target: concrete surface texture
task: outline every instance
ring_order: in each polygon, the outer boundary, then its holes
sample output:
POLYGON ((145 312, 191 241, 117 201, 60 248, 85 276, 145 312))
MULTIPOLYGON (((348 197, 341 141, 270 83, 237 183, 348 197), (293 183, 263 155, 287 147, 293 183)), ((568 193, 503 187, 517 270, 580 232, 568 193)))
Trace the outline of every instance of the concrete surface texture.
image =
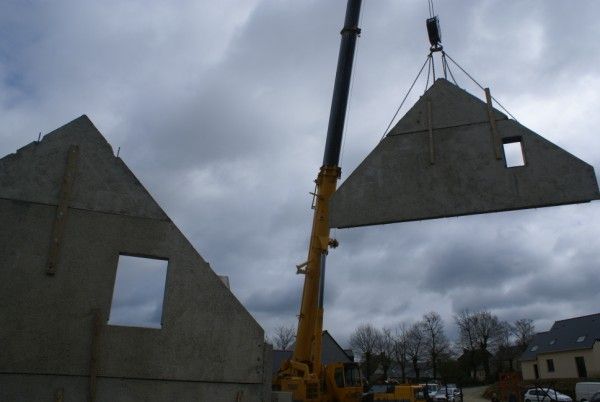
POLYGON ((330 226, 340 228, 437 218, 585 202, 600 198, 598 186, 593 167, 494 109, 491 114, 497 128, 493 135, 487 104, 444 79, 438 79, 346 180, 334 194, 331 204, 330 226), (522 166, 507 167, 504 143, 520 144, 524 161, 522 166))
POLYGON ((85 115, 0 160, 0 313, 3 323, 0 327, 0 401, 159 401, 174 400, 197 401, 270 401, 271 347, 264 342, 264 332, 143 187, 85 115), (168 259, 161 328, 155 329, 108 325, 118 259, 122 255, 168 259), (46 275, 46 269, 68 149, 77 144, 80 151, 63 231, 60 237, 60 251, 55 276, 46 275))

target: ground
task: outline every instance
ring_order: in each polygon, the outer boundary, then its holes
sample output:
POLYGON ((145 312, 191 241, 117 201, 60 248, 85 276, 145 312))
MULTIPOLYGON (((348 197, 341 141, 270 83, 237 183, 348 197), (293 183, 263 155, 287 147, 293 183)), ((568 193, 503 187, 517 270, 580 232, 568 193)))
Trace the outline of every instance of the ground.
POLYGON ((464 399, 463 397, 464 402, 490 402, 482 396, 484 392, 487 387, 485 386, 479 386, 481 387, 476 387, 464 388, 463 391, 464 399))

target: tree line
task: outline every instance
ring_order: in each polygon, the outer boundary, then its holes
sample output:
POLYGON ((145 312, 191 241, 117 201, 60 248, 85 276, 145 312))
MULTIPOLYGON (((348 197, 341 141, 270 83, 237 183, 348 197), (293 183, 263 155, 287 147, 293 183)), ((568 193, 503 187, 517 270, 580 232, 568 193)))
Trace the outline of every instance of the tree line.
MULTIPOLYGON (((380 367, 382 379, 387 379, 391 367, 394 363, 399 369, 402 383, 407 381, 407 371, 411 370, 412 378, 418 381, 422 378, 422 370, 430 370, 432 378, 438 378, 442 369, 446 375, 450 372, 459 370, 458 366, 453 364, 460 355, 471 379, 481 364, 487 380, 491 378, 490 356, 502 350, 515 347, 518 354, 523 351, 533 336, 535 329, 532 319, 519 319, 511 323, 501 320, 488 310, 473 311, 464 310, 452 317, 458 330, 458 338, 452 342, 448 339, 443 320, 436 311, 426 312, 418 322, 401 322, 394 327, 377 328, 371 324, 363 324, 357 327, 350 336, 350 346, 359 358, 364 376, 372 380, 375 372, 380 367)), ((296 330, 294 326, 281 326, 276 328, 272 336, 267 339, 276 349, 289 350, 294 343, 296 330)))
POLYGON ((445 370, 457 370, 457 365, 446 364, 461 356, 468 369, 470 378, 474 376, 479 365, 483 365, 486 379, 490 379, 490 356, 502 349, 516 346, 522 352, 534 333, 533 321, 529 319, 520 319, 512 323, 501 320, 487 309, 475 312, 465 310, 454 316, 454 321, 458 329, 458 339, 451 343, 446 334, 444 323, 439 314, 433 311, 423 315, 421 320, 412 323, 402 322, 394 327, 377 328, 370 324, 364 324, 357 327, 350 337, 350 345, 360 359, 365 377, 371 380, 375 371, 380 367, 382 379, 387 379, 392 363, 398 367, 402 382, 406 382, 408 368, 412 369, 412 377, 418 381, 422 377, 421 373, 423 369, 430 370, 432 379, 439 378, 441 364, 445 370))

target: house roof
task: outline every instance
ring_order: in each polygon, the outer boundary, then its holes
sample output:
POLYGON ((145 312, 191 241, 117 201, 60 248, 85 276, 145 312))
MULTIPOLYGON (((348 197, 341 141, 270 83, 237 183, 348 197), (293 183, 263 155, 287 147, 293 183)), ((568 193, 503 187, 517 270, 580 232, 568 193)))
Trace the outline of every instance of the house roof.
MULTIPOLYGON (((353 362, 353 354, 351 357, 347 351, 342 348, 326 329, 322 334, 322 343, 321 360, 322 364, 327 364, 335 362, 353 362)), ((273 374, 277 373, 283 362, 291 357, 295 346, 295 344, 290 347, 290 350, 273 350, 273 367, 272 365, 273 374)))
POLYGON ((338 343, 326 329, 322 334, 322 363, 326 364, 334 362, 353 362, 353 353, 351 357, 338 343))
MULTIPOLYGON (((483 361, 486 356, 486 354, 488 359, 492 358, 493 356, 490 352, 486 350, 484 352, 478 349, 474 351, 473 357, 475 361, 475 362, 479 362, 483 361)), ((470 361, 471 357, 470 352, 471 354, 471 349, 463 349, 463 353, 456 359, 460 362, 466 362, 470 361)))
POLYGON ((537 333, 522 354, 520 359, 524 361, 531 360, 535 360, 539 354, 592 348, 595 342, 600 340, 600 313, 556 321, 549 331, 537 333))
POLYGON ((502 346, 498 348, 497 352, 495 353, 495 357, 500 360, 510 360, 514 359, 519 358, 525 349, 525 345, 518 345, 506 346, 502 346))

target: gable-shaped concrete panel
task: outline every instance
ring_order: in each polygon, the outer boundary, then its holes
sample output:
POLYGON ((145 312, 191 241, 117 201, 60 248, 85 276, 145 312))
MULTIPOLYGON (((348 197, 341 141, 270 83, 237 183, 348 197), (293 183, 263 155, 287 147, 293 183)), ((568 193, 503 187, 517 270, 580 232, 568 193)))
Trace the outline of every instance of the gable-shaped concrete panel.
POLYGON ((20 154, 14 167, 15 155, 2 159, 4 172, 14 173, 29 166, 44 166, 61 173, 37 178, 33 173, 27 181, 13 183, 0 200, 0 315, 6 319, 0 329, 0 400, 47 400, 55 391, 47 386, 65 389, 65 401, 85 400, 90 375, 93 311, 99 309, 102 325, 98 336, 97 401, 141 400, 154 401, 168 400, 165 395, 173 395, 172 400, 233 400, 242 392, 244 400, 257 401, 269 399, 271 357, 262 329, 118 158, 114 157, 102 142, 93 147, 85 137, 78 143, 78 135, 68 132, 34 145, 38 150, 20 154), (107 325, 119 254, 164 258, 168 261, 161 330, 107 325), (75 183, 83 177, 90 181, 74 195, 79 207, 68 209, 58 267, 54 277, 44 274, 57 207, 47 200, 56 202, 56 194, 37 194, 29 188, 39 186, 46 191, 59 187, 68 147, 73 144, 79 145, 81 150, 79 162, 83 176, 76 176, 75 183), (93 178, 84 171, 107 153, 113 159, 99 172, 108 172, 110 179, 106 185, 104 173, 93 178), (107 188, 113 198, 125 197, 125 202, 98 197, 98 209, 85 189, 107 188), (45 144, 51 144, 52 152, 47 151, 45 144), (119 204, 126 208, 117 214, 119 204))
POLYGON ((516 122, 495 111, 499 144, 508 139, 520 139, 525 159, 525 166, 506 167, 504 156, 496 160, 486 104, 444 80, 438 80, 386 137, 367 157, 338 189, 332 199, 330 225, 334 227, 349 227, 445 217, 586 202, 600 198, 594 168, 516 122), (430 141, 426 108, 428 99, 431 103, 433 122, 432 141, 430 141), (434 159, 432 165, 430 149, 433 143, 434 159))
POLYGON ((81 151, 69 207, 82 209, 159 219, 169 219, 166 215, 121 159, 115 156, 111 146, 93 124, 86 115, 76 119, 44 136, 40 142, 33 142, 21 148, 14 154, 7 155, 0 160, 0 198, 34 202, 56 206, 67 159, 68 144, 77 144, 81 151))
MULTIPOLYGON (((481 100, 444 79, 438 79, 398 122, 388 135, 394 135, 424 131, 429 130, 427 98, 432 101, 432 126, 437 129, 485 122, 489 122, 487 107, 481 100)), ((493 108, 495 120, 507 120, 506 115, 493 108)))

